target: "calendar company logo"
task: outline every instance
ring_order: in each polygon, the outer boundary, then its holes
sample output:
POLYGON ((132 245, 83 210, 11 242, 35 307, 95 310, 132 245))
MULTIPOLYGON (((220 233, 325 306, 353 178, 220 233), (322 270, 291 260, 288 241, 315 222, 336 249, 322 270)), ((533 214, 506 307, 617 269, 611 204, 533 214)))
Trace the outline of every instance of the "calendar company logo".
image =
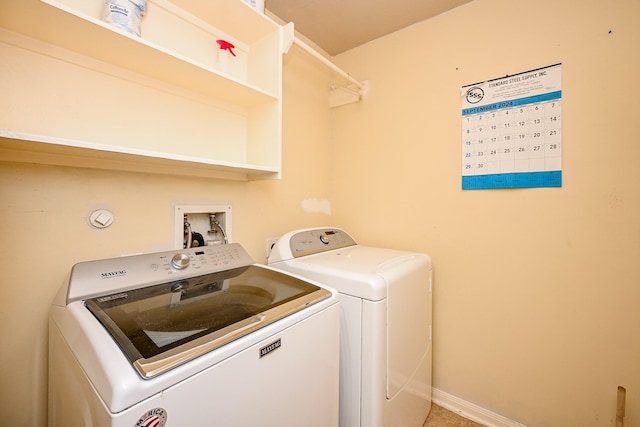
POLYGON ((478 87, 473 87, 468 90, 466 94, 466 98, 467 102, 471 104, 475 104, 479 102, 483 99, 484 95, 484 92, 482 88, 478 87))

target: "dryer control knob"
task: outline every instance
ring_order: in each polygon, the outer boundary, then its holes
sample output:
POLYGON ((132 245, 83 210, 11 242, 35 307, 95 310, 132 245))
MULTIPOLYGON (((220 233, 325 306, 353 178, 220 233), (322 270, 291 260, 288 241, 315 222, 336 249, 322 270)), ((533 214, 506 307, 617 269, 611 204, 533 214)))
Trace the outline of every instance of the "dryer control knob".
POLYGON ((325 234, 321 234, 319 238, 322 243, 326 245, 328 245, 330 242, 329 238, 325 234))
POLYGON ((187 254, 183 253, 179 253, 174 255, 171 261, 172 266, 177 269, 180 270, 184 269, 189 265, 190 261, 189 257, 187 254))

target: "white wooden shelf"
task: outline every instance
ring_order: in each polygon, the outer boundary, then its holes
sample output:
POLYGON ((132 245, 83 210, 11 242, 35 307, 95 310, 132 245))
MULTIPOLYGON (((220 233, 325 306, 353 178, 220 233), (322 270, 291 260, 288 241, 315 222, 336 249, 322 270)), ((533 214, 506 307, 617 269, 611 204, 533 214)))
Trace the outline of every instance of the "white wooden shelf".
MULTIPOLYGON (((63 85, 78 93, 71 113, 60 116, 68 104, 51 102, 45 75, 36 76, 35 84, 41 87, 31 90, 17 69, 11 70, 14 80, 3 83, 10 93, 4 102, 14 105, 0 105, 0 112, 8 111, 4 119, 0 118, 0 142, 21 141, 10 146, 12 153, 22 148, 31 153, 37 152, 39 144, 46 153, 55 145, 116 155, 137 156, 141 160, 154 158, 196 165, 227 171, 234 168, 248 179, 278 176, 280 169, 283 29, 267 17, 259 13, 240 0, 150 0, 142 24, 142 37, 131 35, 100 20, 103 0, 21 0, 0 3, 0 46, 6 54, 17 58, 10 67, 36 63, 36 68, 61 67, 59 72, 70 76, 48 84, 63 85), (87 123, 82 110, 97 107, 114 110, 105 99, 90 99, 85 93, 91 93, 102 74, 117 76, 108 83, 122 93, 121 114, 135 115, 144 110, 160 109, 159 120, 134 125, 130 136, 126 131, 119 133, 117 142, 104 122, 87 123), (212 122, 222 126, 218 132, 213 125, 190 132, 194 124, 177 113, 173 124, 164 118, 172 108, 195 116, 210 117, 212 122), (219 49, 215 41, 218 37, 234 43, 236 55, 228 68, 222 69, 216 60, 219 49), (16 112, 43 103, 51 105, 31 120, 16 112), (82 127, 91 129, 80 132, 73 128, 82 117, 82 127), (132 92, 144 93, 147 99, 133 98, 132 92), (29 135, 36 135, 33 144, 26 144, 29 135), (181 97, 177 103, 165 93, 181 97), (180 135, 180 141, 169 141, 172 136, 180 135), (130 91, 131 82, 137 86, 130 91)), ((52 156, 59 158, 70 150, 64 149, 52 156)))
POLYGON ((279 171, 277 168, 261 167, 254 165, 220 161, 213 161, 197 157, 168 155, 161 152, 146 152, 142 150, 124 149, 96 144, 89 144, 83 141, 65 140, 47 136, 17 133, 0 130, 0 157, 3 161, 77 167, 94 169, 165 174, 214 178, 230 180, 256 180, 273 178, 279 171))

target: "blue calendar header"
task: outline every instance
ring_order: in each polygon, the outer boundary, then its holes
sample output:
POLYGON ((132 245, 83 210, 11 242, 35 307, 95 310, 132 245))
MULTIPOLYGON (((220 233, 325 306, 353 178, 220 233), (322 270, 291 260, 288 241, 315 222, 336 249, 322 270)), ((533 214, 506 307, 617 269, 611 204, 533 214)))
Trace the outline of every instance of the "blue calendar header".
POLYGON ((544 102, 556 99, 561 99, 562 95, 562 91, 555 91, 549 93, 505 101, 498 102, 486 105, 476 107, 466 108, 462 110, 462 116, 483 113, 508 108, 535 103, 544 102))

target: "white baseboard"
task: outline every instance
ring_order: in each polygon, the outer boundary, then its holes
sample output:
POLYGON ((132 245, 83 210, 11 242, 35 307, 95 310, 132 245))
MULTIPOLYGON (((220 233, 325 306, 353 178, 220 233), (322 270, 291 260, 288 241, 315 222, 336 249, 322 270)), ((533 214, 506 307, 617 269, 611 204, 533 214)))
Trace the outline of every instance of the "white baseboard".
POLYGON ((489 427, 528 427, 522 424, 474 404, 432 387, 432 402, 437 405, 442 407, 463 417, 489 427))

